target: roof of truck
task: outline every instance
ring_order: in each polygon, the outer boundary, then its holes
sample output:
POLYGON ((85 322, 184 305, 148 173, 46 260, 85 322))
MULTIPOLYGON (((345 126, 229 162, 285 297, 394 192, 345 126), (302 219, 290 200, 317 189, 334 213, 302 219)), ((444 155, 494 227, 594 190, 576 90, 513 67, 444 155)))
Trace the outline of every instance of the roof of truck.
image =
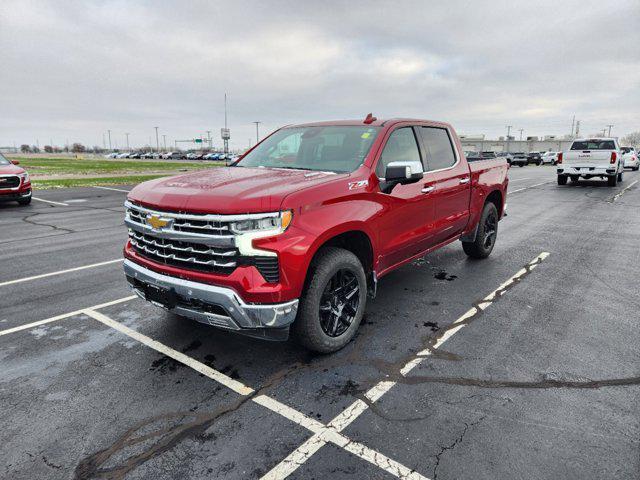
POLYGON ((428 123, 432 123, 444 125, 448 125, 444 122, 432 120, 411 118, 390 118, 388 119, 375 119, 369 123, 365 123, 364 119, 342 120, 336 120, 287 125, 282 128, 303 127, 328 126, 367 126, 379 127, 394 123, 405 122, 428 123))

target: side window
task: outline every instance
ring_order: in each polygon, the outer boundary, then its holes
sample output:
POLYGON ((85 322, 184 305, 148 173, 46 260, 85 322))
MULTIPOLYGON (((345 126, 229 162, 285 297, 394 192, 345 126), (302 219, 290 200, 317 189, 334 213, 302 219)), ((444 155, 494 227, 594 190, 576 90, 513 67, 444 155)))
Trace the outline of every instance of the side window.
POLYGON ((390 162, 397 161, 414 161, 421 162, 420 154, 412 127, 404 127, 393 131, 387 141, 383 151, 379 159, 376 169, 376 173, 379 178, 384 178, 386 167, 390 162))
POLYGON ((422 127, 421 131, 424 143, 429 153, 429 170, 437 170, 450 167, 454 165, 456 160, 451 140, 446 129, 431 127, 422 127))

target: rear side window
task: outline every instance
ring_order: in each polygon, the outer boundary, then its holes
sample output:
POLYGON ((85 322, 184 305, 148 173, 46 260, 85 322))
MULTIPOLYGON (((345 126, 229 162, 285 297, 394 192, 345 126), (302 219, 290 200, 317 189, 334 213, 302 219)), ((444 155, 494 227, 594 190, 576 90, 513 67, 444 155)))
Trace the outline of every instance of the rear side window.
POLYGON ((391 162, 398 161, 414 161, 422 163, 418 147, 415 136, 411 127, 404 127, 394 131, 389 137, 376 167, 376 175, 380 178, 384 178, 387 165, 391 162))
POLYGON ((591 139, 593 140, 576 141, 571 145, 571 150, 615 150, 615 145, 614 141, 610 140, 605 140, 591 139))
MULTIPOLYGON (((456 158, 450 138, 446 129, 431 127, 421 127, 421 132, 425 146, 429 155, 428 160, 429 170, 437 170, 447 168, 453 166, 456 162, 456 158)), ((484 158, 484 151, 482 155, 484 158)))

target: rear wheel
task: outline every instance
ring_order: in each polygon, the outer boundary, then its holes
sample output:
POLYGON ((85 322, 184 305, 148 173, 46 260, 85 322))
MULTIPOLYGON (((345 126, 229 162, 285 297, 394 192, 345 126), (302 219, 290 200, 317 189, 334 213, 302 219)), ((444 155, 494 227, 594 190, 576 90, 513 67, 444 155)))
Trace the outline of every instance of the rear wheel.
POLYGON ((494 203, 488 202, 485 205, 479 221, 475 240, 471 242, 462 242, 464 252, 470 257, 479 259, 488 257, 492 251, 496 241, 498 229, 498 211, 494 203))
POLYGON ((557 181, 558 185, 566 185, 567 183, 567 176, 565 175, 558 175, 557 177, 557 181))
POLYGON ((613 175, 607 177, 608 186, 613 187, 615 187, 617 184, 618 177, 617 175, 613 175))
POLYGON ((315 259, 311 268, 307 286, 301 298, 296 320, 293 326, 295 335, 301 344, 311 350, 322 353, 334 352, 344 347, 353 337, 361 321, 366 304, 367 285, 364 269, 358 257, 351 252, 340 248, 328 247, 320 251, 315 259))
POLYGON ((618 182, 622 182, 623 180, 623 170, 619 172, 617 176, 617 180, 618 182))

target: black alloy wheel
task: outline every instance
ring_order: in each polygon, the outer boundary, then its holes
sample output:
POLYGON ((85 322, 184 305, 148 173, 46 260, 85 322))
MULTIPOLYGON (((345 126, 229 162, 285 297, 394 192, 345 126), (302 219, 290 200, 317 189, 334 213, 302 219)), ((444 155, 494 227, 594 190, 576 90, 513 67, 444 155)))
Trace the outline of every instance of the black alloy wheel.
POLYGON ((319 309, 320 324, 324 333, 330 337, 338 337, 345 333, 354 320, 357 314, 360 300, 360 288, 358 280, 354 272, 348 269, 342 268, 336 272, 334 276, 328 282, 322 294, 319 309))
POLYGON ((489 212, 485 219, 484 226, 484 236, 485 234, 483 245, 485 249, 490 249, 495 241, 496 236, 497 232, 497 225, 498 221, 497 214, 495 210, 489 212))

